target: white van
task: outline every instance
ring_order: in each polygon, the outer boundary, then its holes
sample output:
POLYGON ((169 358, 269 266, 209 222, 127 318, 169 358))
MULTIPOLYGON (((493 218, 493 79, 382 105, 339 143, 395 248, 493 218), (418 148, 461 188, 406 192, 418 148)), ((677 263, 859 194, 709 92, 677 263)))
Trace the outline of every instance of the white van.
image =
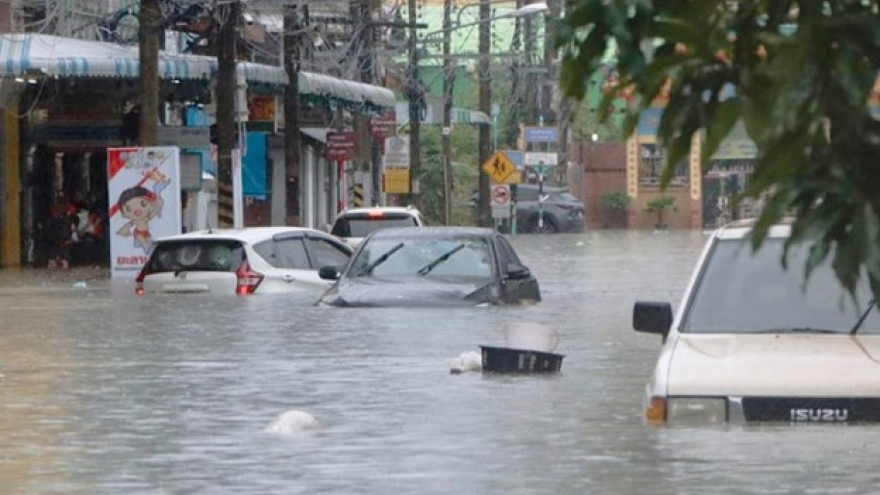
POLYGON ((880 421, 880 315, 864 275, 853 298, 839 283, 831 267, 832 253, 813 272, 805 284, 804 268, 809 252, 808 246, 793 246, 789 252, 787 271, 781 265, 784 244, 792 232, 789 224, 774 225, 759 251, 752 252, 749 235, 752 223, 742 222, 714 231, 707 243, 674 318, 670 303, 636 302, 632 320, 635 330, 663 335, 663 346, 654 371, 646 389, 645 412, 648 423, 671 424, 697 424, 734 422, 855 423, 880 421))

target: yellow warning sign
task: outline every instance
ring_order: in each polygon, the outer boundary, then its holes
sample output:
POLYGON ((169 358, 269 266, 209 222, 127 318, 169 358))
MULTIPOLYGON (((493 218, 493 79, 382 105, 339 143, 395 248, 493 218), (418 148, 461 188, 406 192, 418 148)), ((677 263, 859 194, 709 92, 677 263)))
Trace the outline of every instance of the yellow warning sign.
POLYGON ((483 165, 482 170, 488 175, 497 183, 503 183, 507 177, 517 169, 514 164, 502 151, 496 151, 483 165))
POLYGON ((394 194, 406 194, 410 192, 410 187, 409 168, 388 168, 384 170, 383 183, 384 192, 394 194))

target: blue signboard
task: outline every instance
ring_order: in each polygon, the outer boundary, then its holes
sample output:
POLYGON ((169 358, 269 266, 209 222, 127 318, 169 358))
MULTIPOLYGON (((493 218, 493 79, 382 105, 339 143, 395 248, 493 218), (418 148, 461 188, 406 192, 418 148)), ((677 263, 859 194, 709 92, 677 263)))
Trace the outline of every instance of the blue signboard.
POLYGON ((558 128, 554 127, 525 127, 523 131, 523 138, 525 142, 557 142, 559 138, 558 128))
POLYGON ((514 164, 517 170, 522 170, 524 165, 523 160, 523 152, 518 150, 503 150, 504 155, 514 164))
POLYGON ((637 128, 638 135, 643 136, 656 136, 664 108, 660 107, 651 107, 641 112, 637 128))

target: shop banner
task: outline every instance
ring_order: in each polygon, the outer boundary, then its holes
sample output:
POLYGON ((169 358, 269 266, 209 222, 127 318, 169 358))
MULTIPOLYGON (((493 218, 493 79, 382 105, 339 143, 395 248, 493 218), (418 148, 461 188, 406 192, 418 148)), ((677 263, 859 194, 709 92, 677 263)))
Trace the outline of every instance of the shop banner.
POLYGON ((175 147, 134 148, 108 148, 108 172, 109 226, 112 277, 135 277, 147 260, 153 239, 181 233, 181 193, 179 171, 179 149, 175 147))

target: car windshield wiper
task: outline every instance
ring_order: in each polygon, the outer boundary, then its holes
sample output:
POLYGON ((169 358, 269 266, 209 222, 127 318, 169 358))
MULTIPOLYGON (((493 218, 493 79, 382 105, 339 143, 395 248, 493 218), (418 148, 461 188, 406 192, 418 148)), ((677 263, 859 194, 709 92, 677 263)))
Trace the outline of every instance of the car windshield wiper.
POLYGON ((404 246, 403 241, 390 249, 384 253, 371 263, 363 268, 358 272, 357 276, 361 276, 369 274, 378 266, 386 261, 387 259, 404 246))
POLYGON ((462 243, 452 249, 418 270, 418 274, 421 276, 424 276, 431 272, 435 267, 449 259, 453 255, 465 247, 465 244, 462 243))
POLYGON ((867 308, 858 320, 850 331, 850 335, 855 335, 858 331, 875 306, 877 301, 876 297, 870 301, 867 308))
POLYGON ((794 334, 798 333, 811 334, 842 334, 843 331, 819 328, 805 327, 783 327, 777 328, 766 329, 750 333, 767 334, 772 334, 776 333, 783 334, 794 334))

